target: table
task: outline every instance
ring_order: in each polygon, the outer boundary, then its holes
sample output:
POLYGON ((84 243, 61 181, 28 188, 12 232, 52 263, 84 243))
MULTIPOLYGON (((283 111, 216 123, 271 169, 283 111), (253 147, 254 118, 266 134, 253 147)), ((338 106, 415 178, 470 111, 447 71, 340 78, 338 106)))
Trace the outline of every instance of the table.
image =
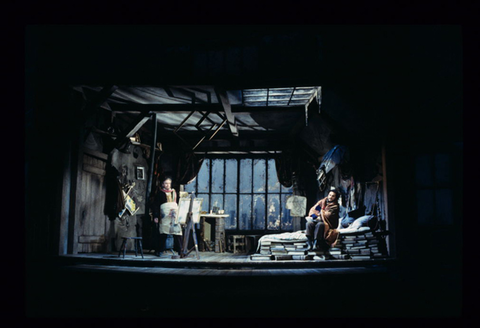
POLYGON ((205 214, 200 214, 201 224, 201 230, 200 234, 201 236, 201 240, 203 243, 204 231, 203 220, 204 220, 210 223, 214 223, 209 221, 215 220, 215 226, 214 224, 215 234, 215 239, 214 237, 215 245, 215 253, 221 253, 225 252, 226 248, 225 235, 225 218, 229 216, 228 214, 205 214))

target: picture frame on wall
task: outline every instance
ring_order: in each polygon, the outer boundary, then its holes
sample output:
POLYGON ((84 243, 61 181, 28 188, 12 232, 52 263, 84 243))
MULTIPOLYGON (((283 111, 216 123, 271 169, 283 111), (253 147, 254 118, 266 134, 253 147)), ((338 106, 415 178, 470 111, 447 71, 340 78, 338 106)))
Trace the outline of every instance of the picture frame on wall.
POLYGON ((135 172, 136 170, 136 178, 139 180, 143 180, 147 179, 145 177, 145 168, 140 166, 137 166, 135 172))

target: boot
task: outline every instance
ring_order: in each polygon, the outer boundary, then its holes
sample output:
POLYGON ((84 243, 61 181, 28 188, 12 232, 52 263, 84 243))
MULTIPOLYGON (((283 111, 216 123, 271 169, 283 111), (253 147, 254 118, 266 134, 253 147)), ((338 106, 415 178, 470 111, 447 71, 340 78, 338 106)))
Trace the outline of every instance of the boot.
POLYGON ((308 249, 309 251, 313 250, 313 237, 308 235, 307 236, 307 243, 308 249))
POLYGON ((318 245, 319 245, 319 249, 323 252, 326 258, 332 255, 329 254, 329 246, 325 240, 321 240, 323 241, 320 241, 318 245))

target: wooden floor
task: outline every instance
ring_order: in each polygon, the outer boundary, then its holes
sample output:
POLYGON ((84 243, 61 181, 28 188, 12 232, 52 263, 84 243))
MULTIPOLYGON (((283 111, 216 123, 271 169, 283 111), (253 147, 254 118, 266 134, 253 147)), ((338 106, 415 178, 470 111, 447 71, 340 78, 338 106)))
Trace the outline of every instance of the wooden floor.
POLYGON ((98 258, 116 260, 120 261, 125 260, 130 260, 143 261, 145 260, 159 262, 199 262, 235 263, 245 263, 252 262, 250 255, 244 254, 235 254, 226 252, 222 253, 208 252, 198 252, 198 259, 195 251, 191 252, 186 258, 172 258, 173 253, 169 251, 162 253, 160 257, 156 256, 151 252, 144 252, 144 259, 138 252, 137 257, 134 252, 127 252, 124 259, 123 254, 113 253, 109 254, 99 253, 81 253, 74 255, 68 255, 81 258, 98 258))
POLYGON ((173 252, 167 252, 158 257, 149 252, 144 253, 144 259, 139 253, 136 257, 134 252, 127 252, 125 258, 117 253, 108 254, 96 253, 82 253, 74 255, 65 255, 60 257, 61 262, 73 270, 104 271, 140 272, 170 275, 216 275, 241 276, 284 275, 298 275, 342 273, 365 273, 373 271, 377 272, 383 270, 383 265, 381 269, 377 264, 384 264, 388 265, 388 261, 383 260, 367 261, 334 259, 330 260, 311 260, 263 261, 251 260, 250 255, 242 254, 203 252, 199 252, 198 257, 194 251, 184 258, 172 258, 173 252))

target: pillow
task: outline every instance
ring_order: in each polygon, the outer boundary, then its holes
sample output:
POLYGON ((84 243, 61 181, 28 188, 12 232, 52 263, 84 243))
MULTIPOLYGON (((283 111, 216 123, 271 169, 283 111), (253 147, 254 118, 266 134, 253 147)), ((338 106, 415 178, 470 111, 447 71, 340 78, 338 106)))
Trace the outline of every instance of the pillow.
POLYGON ((365 215, 365 206, 363 206, 359 208, 352 211, 348 212, 348 216, 352 217, 352 218, 356 219, 360 217, 365 215))
POLYGON ((350 228, 354 229, 358 229, 363 226, 367 226, 369 220, 370 220, 375 216, 371 215, 364 215, 366 216, 362 216, 354 220, 355 221, 351 224, 350 228))
POLYGON ((347 214, 344 218, 341 219, 341 225, 343 228, 347 228, 351 224, 357 219, 351 217, 347 214))

